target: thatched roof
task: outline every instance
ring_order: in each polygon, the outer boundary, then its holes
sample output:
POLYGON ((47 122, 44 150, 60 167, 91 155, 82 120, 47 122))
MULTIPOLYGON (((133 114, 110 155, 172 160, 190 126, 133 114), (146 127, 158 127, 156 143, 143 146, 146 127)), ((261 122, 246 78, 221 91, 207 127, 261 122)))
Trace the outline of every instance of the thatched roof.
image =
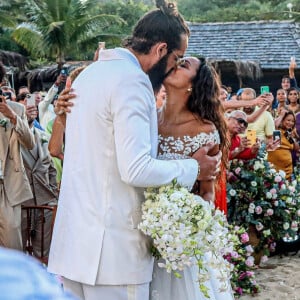
POLYGON ((262 76, 262 71, 260 65, 257 61, 249 60, 237 60, 231 59, 233 60, 221 59, 208 59, 218 72, 220 72, 225 69, 229 71, 233 72, 239 77, 246 77, 250 78, 254 80, 260 79, 262 76))
POLYGON ((4 66, 9 67, 16 67, 20 69, 18 70, 24 71, 29 62, 27 58, 24 56, 20 54, 15 52, 9 51, 0 50, 0 60, 3 64, 4 66))
MULTIPOLYGON (((31 91, 46 90, 54 83, 60 71, 56 65, 50 65, 52 66, 43 67, 19 73, 17 76, 17 81, 21 83, 16 85, 28 85, 31 91)), ((79 61, 77 62, 69 62, 64 65, 68 70, 69 74, 73 70, 80 66, 90 64, 90 61, 79 61)))
POLYGON ((241 61, 254 61, 258 62, 263 70, 268 69, 273 69, 282 70, 287 69, 291 56, 300 57, 300 22, 291 21, 263 21, 241 22, 215 23, 192 23, 189 25, 191 32, 187 54, 194 54, 201 55, 208 58, 220 60, 241 61))

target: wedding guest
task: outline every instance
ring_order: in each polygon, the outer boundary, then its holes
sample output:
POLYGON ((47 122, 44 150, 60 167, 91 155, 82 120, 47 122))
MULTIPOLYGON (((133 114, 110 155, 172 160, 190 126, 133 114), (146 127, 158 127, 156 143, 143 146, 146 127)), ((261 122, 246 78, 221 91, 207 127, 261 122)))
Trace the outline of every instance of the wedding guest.
MULTIPOLYGON (((56 169, 55 169, 50 155, 48 149, 48 144, 49 136, 44 132, 34 127, 33 123, 37 112, 36 106, 26 106, 26 112, 29 126, 33 132, 35 140, 35 144, 33 149, 29 150, 21 146, 21 151, 25 169, 32 190, 33 198, 23 203, 23 206, 40 205, 53 206, 57 205, 58 191, 56 180, 56 169)), ((32 217, 31 223, 32 229, 35 233, 31 238, 34 253, 37 257, 41 257, 41 238, 42 240, 41 222, 43 222, 44 229, 43 233, 44 239, 44 247, 43 255, 47 257, 49 253, 52 231, 52 211, 46 210, 44 214, 44 219, 41 218, 41 211, 36 210, 32 217)), ((22 229, 23 245, 24 249, 27 236, 26 227, 27 227, 26 218, 26 211, 22 210, 22 229)))
POLYGON ((23 86, 19 87, 17 96, 21 94, 30 94, 30 91, 28 87, 26 86, 23 86))
POLYGON ((3 93, 3 96, 5 96, 7 100, 16 101, 16 99, 15 90, 12 88, 8 86, 2 86, 1 89, 3 93))
POLYGON ((60 73, 57 77, 56 81, 48 91, 44 99, 40 102, 38 106, 39 116, 39 120, 42 127, 46 129, 48 122, 55 118, 54 107, 54 103, 57 98, 56 96, 58 95, 59 87, 66 82, 67 75, 65 74, 60 73))
POLYGON ((297 143, 293 134, 293 129, 294 131, 296 121, 294 113, 291 111, 287 111, 284 116, 279 127, 281 134, 281 140, 279 148, 272 152, 268 152, 268 161, 272 163, 277 171, 282 170, 286 173, 286 179, 292 179, 293 168, 292 151, 294 150, 299 151, 299 144, 297 143))
MULTIPOLYGON (((282 113, 282 111, 284 111, 288 110, 287 101, 287 92, 283 89, 278 89, 276 93, 276 98, 278 103, 276 109, 273 109, 272 111, 272 115, 275 120, 275 126, 278 127, 276 124, 276 118, 278 118, 282 113)), ((281 120, 280 121, 281 123, 281 120)))
POLYGON ((143 200, 143 187, 170 183, 175 177, 181 185, 192 187, 197 177, 201 180, 215 178, 220 160, 221 154, 212 157, 206 154, 214 145, 208 145, 198 150, 191 159, 164 161, 156 160, 157 142, 157 118, 153 89, 157 91, 167 73, 173 70, 187 48, 189 30, 174 4, 159 0, 156 4, 158 8, 143 16, 135 27, 132 36, 125 41, 126 48, 103 50, 98 60, 85 69, 77 78, 73 84, 77 96, 76 103, 67 119, 63 177, 57 214, 50 252, 48 271, 62 275, 65 288, 74 291, 81 299, 128 299, 134 294, 136 299, 149 300, 149 283, 152 279, 153 258, 149 250, 149 241, 137 228, 141 218, 141 204, 143 200))
POLYGON ((300 107, 299 92, 296 88, 292 87, 287 91, 287 93, 288 109, 292 111, 295 114, 299 112, 300 112, 300 107))
POLYGON ((219 99, 226 113, 230 113, 232 111, 236 109, 240 109, 245 106, 250 107, 254 107, 258 106, 260 107, 255 110, 253 109, 252 113, 248 115, 247 116, 247 121, 248 123, 253 122, 255 122, 268 108, 271 104, 274 98, 271 94, 266 95, 266 94, 261 95, 254 99, 248 100, 250 101, 241 99, 241 94, 243 90, 243 88, 240 93, 240 94, 237 99, 235 99, 227 100, 228 93, 226 88, 223 84, 220 89, 219 99))
POLYGON ((260 146, 260 142, 258 141, 251 146, 247 137, 240 137, 239 134, 243 134, 247 128, 248 124, 246 120, 247 116, 243 111, 236 110, 231 112, 227 117, 227 123, 228 129, 231 139, 231 144, 229 154, 229 160, 236 159, 242 159, 247 160, 252 159, 256 157, 260 146))
MULTIPOLYGON (((270 112, 268 111, 264 111, 261 115, 255 122, 249 123, 248 129, 256 131, 256 135, 258 139, 259 139, 267 144, 271 142, 272 138, 273 131, 275 130, 275 126, 274 121, 270 112)), ((244 88, 240 96, 241 100, 250 101, 256 98, 256 91, 251 88, 244 88)), ((243 109, 247 116, 252 114, 257 108, 250 106, 245 105, 243 109)), ((268 97, 273 100, 273 95, 269 92, 268 97)))
POLYGON ((5 235, 7 239, 7 247, 22 250, 23 248, 21 234, 21 204, 32 198, 32 192, 26 175, 20 149, 21 144, 28 149, 34 148, 34 138, 27 121, 24 105, 7 100, 2 96, 0 96, 1 101, 0 104, 0 182, 0 210, 6 226, 5 235))

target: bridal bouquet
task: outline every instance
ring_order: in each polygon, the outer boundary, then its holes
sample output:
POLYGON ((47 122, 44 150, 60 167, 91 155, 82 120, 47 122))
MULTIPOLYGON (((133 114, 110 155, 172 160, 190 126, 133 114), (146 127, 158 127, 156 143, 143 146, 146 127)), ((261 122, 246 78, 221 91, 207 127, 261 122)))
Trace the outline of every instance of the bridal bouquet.
POLYGON ((199 286, 203 294, 208 297, 207 287, 203 283, 209 279, 208 267, 220 270, 220 278, 224 284, 226 290, 231 267, 230 263, 223 259, 223 255, 228 252, 228 248, 232 248, 232 244, 229 239, 226 218, 222 212, 215 209, 213 204, 203 200, 202 198, 189 192, 186 188, 180 186, 174 181, 169 185, 153 188, 148 188, 145 193, 146 200, 143 205, 142 210, 142 221, 139 225, 139 229, 144 233, 153 239, 153 254, 157 259, 162 258, 163 262, 159 263, 159 266, 166 269, 169 273, 173 271, 176 276, 180 277, 180 271, 195 264, 199 268, 198 276, 199 286), (209 259, 205 258, 206 252, 211 254, 209 259))

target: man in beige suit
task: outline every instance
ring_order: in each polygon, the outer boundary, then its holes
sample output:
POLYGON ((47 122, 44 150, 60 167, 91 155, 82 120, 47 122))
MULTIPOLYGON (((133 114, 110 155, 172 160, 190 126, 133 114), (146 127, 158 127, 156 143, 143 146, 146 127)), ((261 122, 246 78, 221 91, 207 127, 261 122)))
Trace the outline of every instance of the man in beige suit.
MULTIPOLYGON (((35 145, 33 149, 29 150, 22 145, 21 150, 23 160, 27 175, 33 194, 33 198, 23 203, 24 206, 29 205, 46 205, 53 206, 57 205, 58 190, 56 180, 56 170, 54 167, 48 148, 49 135, 32 125, 37 115, 37 108, 34 106, 26 106, 26 112, 29 126, 33 132, 35 140, 35 145)), ((31 237, 34 254, 40 257, 41 253, 41 240, 42 236, 41 229, 41 221, 44 222, 44 251, 43 255, 47 256, 49 252, 51 237, 52 211, 46 209, 44 217, 44 221, 40 217, 41 211, 35 211, 31 225, 31 237)), ((23 247, 26 237, 26 211, 22 211, 22 225, 23 247)))
POLYGON ((0 171, 0 208, 5 224, 5 235, 7 239, 7 247, 22 250, 21 225, 21 204, 27 200, 32 198, 32 192, 27 178, 22 159, 20 149, 21 144, 28 149, 32 149, 34 145, 34 137, 28 125, 24 106, 17 103, 5 100, 5 97, 0 96, 0 171))

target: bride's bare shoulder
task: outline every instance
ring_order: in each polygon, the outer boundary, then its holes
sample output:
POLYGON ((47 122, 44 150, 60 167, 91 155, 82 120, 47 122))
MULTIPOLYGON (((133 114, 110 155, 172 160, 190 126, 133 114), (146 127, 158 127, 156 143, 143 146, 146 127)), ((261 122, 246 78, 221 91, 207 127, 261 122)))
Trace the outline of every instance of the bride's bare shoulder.
POLYGON ((208 120, 204 119, 199 119, 196 126, 197 130, 200 132, 209 133, 207 134, 214 132, 216 129, 216 127, 214 123, 208 120))

